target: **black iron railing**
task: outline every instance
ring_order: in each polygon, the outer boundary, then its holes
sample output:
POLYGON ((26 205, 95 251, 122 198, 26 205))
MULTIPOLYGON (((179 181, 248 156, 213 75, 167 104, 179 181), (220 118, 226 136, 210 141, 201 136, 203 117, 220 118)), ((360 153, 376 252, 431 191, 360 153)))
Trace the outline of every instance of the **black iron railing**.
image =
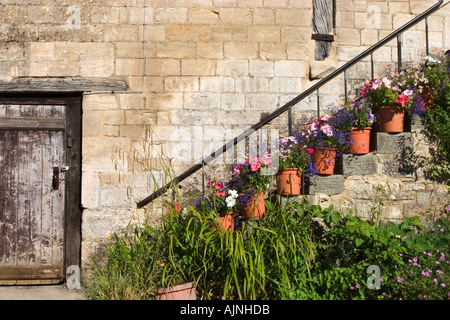
POLYGON ((317 102, 317 115, 320 116, 319 89, 331 80, 343 73, 344 75, 344 82, 345 100, 347 101, 348 97, 347 92, 347 82, 346 71, 357 63, 369 56, 370 56, 371 76, 374 77, 374 64, 373 53, 380 48, 392 40, 397 39, 398 69, 402 69, 402 39, 401 37, 404 32, 425 19, 426 49, 426 54, 429 55, 428 17, 432 14, 450 3, 450 1, 443 5, 444 0, 440 0, 434 5, 381 40, 364 51, 308 89, 270 114, 254 125, 202 160, 144 199, 137 203, 137 207, 141 208, 165 193, 170 187, 181 182, 208 164, 228 150, 229 150, 254 132, 278 117, 287 111, 288 113, 288 126, 289 134, 292 134, 292 107, 310 95, 316 92, 317 102))

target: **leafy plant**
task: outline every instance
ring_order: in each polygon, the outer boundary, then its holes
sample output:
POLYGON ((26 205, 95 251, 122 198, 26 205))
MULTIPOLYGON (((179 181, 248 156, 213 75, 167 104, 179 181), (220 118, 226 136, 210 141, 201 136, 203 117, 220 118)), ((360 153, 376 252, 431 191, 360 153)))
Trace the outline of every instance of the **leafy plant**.
POLYGON ((396 79, 384 77, 380 80, 376 79, 372 79, 364 84, 363 88, 360 93, 361 97, 368 103, 373 110, 378 110, 379 107, 384 106, 390 106, 394 105, 406 110, 411 109, 413 100, 414 91, 409 87, 403 90, 402 82, 394 82, 396 79))
POLYGON ((194 194, 190 196, 189 203, 193 206, 200 212, 213 211, 219 214, 224 214, 230 212, 237 212, 239 209, 239 201, 237 201, 238 195, 237 191, 226 187, 226 185, 222 182, 217 182, 215 180, 207 182, 207 188, 204 194, 198 195, 199 194, 194 194))
POLYGON ((279 158, 279 163, 280 169, 296 168, 303 172, 308 167, 308 163, 311 161, 310 156, 314 151, 313 149, 307 147, 300 141, 294 136, 287 136, 282 138, 279 142, 279 149, 277 150, 277 154, 279 158))
POLYGON ((341 114, 331 113, 327 113, 316 119, 313 118, 309 119, 301 119, 299 123, 302 139, 306 145, 315 150, 323 148, 329 148, 344 149, 348 144, 347 137, 349 133, 346 129, 347 125, 343 123, 348 123, 348 119, 341 117, 341 114))
POLYGON ((248 157, 244 163, 239 164, 234 167, 232 177, 230 181, 226 183, 227 187, 236 190, 240 193, 258 193, 268 189, 272 178, 269 169, 272 163, 271 155, 267 152, 262 158, 256 157, 257 158, 248 157))

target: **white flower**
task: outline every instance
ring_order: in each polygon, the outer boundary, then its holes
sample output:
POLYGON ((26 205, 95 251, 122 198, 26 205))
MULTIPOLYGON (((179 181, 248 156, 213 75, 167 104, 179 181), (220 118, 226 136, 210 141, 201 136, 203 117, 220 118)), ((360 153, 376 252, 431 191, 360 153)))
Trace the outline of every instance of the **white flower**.
POLYGON ((427 62, 434 63, 440 63, 440 61, 430 56, 425 56, 425 60, 427 60, 427 62))
POLYGON ((236 204, 236 199, 234 197, 230 196, 226 198, 227 207, 231 208, 232 207, 236 204))
POLYGON ((236 190, 229 190, 229 192, 228 192, 231 197, 235 199, 238 197, 238 194, 236 190))

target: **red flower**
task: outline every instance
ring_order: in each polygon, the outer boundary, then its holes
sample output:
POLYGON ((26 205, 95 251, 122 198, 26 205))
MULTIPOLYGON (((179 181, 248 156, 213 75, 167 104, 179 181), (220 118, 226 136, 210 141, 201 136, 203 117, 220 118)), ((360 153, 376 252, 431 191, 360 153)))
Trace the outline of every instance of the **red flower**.
POLYGON ((409 98, 405 95, 403 94, 399 94, 395 100, 395 102, 400 103, 403 107, 407 106, 408 102, 409 102, 409 98))
MULTIPOLYGON (((179 212, 180 210, 179 204, 177 203, 175 203, 175 207, 174 205, 176 211, 179 212)), ((171 211, 169 207, 168 212, 169 215, 171 211)))

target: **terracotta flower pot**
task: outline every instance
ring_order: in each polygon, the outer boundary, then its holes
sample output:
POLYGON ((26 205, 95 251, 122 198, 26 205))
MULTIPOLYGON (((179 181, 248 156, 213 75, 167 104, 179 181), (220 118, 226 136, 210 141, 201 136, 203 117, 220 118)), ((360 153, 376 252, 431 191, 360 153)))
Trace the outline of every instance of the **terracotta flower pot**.
POLYGON ((281 195, 299 195, 301 187, 301 171, 296 168, 290 168, 284 169, 279 171, 276 175, 277 189, 277 193, 281 195))
POLYGON ((380 106, 378 112, 380 127, 380 131, 383 132, 394 133, 403 132, 404 124, 404 119, 405 111, 397 106, 380 106))
POLYGON ((265 207, 264 196, 263 192, 259 192, 261 193, 256 193, 250 197, 249 198, 247 203, 245 206, 241 207, 241 213, 245 219, 258 219, 262 218, 265 214, 266 209, 265 207))
POLYGON ((337 150, 334 148, 320 148, 322 149, 315 150, 313 156, 313 160, 314 164, 317 168, 318 174, 330 175, 334 173, 335 161, 337 150))
POLYGON ((223 230, 233 232, 234 230, 234 212, 227 212, 229 213, 221 214, 219 216, 220 223, 221 225, 223 230))
POLYGON ((193 282, 187 283, 163 289, 159 289, 155 296, 155 300, 196 300, 196 292, 195 287, 193 282))
POLYGON ((355 154, 365 154, 369 153, 370 141, 370 137, 371 127, 366 127, 364 128, 352 128, 352 130, 350 133, 349 139, 350 143, 350 153, 355 154))

